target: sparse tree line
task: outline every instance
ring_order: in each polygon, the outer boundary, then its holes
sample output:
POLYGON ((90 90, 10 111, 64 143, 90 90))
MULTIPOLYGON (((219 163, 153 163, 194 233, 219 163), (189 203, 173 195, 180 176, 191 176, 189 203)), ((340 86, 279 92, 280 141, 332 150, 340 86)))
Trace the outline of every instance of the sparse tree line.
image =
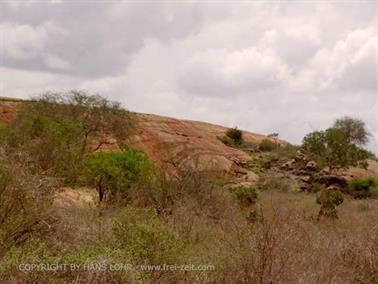
MULTIPOLYGON (((286 157, 293 154, 293 149, 297 149, 298 153, 311 160, 317 172, 320 172, 325 169, 331 174, 340 169, 347 169, 352 166, 360 167, 366 169, 368 165, 367 159, 375 159, 375 155, 362 147, 368 143, 370 134, 367 130, 364 122, 359 119, 348 117, 344 117, 335 120, 334 124, 329 128, 325 130, 311 132, 304 137, 301 145, 294 148, 289 145, 285 146, 278 143, 277 139, 280 134, 276 133, 270 134, 257 145, 253 145, 252 151, 261 153, 268 152, 275 152, 286 157)), ((340 205, 344 199, 342 193, 336 190, 331 190, 326 188, 321 184, 315 182, 310 189, 317 194, 316 202, 321 205, 319 216, 337 217, 336 210, 336 206, 340 205)), ((355 198, 366 198, 372 195, 372 191, 376 186, 376 181, 372 178, 361 179, 359 178, 354 178, 350 180, 347 191, 355 198)), ((249 143, 244 140, 242 131, 235 127, 229 129, 220 140, 227 145, 233 146, 242 149, 248 148, 249 143)), ((264 159, 260 159, 264 166, 270 168, 271 161, 264 164, 264 159)), ((267 158, 272 161, 271 153, 267 158)))

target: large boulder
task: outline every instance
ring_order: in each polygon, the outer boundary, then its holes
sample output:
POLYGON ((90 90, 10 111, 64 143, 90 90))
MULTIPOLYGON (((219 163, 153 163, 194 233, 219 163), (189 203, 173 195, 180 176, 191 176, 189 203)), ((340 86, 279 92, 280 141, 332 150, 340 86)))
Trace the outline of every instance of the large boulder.
POLYGON ((323 175, 325 176, 321 176, 315 179, 315 182, 319 183, 325 186, 326 187, 334 186, 340 189, 346 189, 348 185, 348 182, 346 178, 342 176, 330 175, 323 175))
MULTIPOLYGON (((253 179, 252 174, 247 172, 244 168, 248 166, 248 162, 251 158, 250 155, 243 151, 226 145, 217 138, 223 135, 228 129, 224 127, 196 121, 188 121, 154 115, 140 114, 135 114, 136 130, 134 134, 128 141, 129 144, 146 152, 150 158, 154 160, 159 167, 165 171, 168 175, 173 176, 177 173, 177 169, 188 167, 199 171, 208 172, 217 176, 234 177, 253 179)), ((265 136, 243 131, 243 136, 246 141, 257 143, 266 137, 265 136)))

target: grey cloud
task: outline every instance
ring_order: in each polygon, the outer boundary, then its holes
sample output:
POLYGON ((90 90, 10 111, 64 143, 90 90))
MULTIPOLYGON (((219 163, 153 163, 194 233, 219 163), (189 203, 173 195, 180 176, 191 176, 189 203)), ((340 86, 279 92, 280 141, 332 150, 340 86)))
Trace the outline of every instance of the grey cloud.
POLYGON ((0 25, 26 26, 32 30, 39 31, 46 26, 46 35, 22 43, 22 37, 12 43, 17 48, 24 46, 25 56, 18 56, 2 50, 1 95, 25 97, 45 90, 83 88, 122 101, 126 107, 136 111, 149 112, 182 118, 202 120, 229 126, 235 126, 262 133, 279 132, 283 138, 296 143, 309 131, 328 127, 336 117, 346 115, 361 117, 375 135, 369 148, 378 154, 377 89, 377 50, 376 5, 373 1, 345 2, 205 2, 195 1, 182 3, 169 1, 134 2, 128 1, 63 1, 55 4, 37 1, 12 5, 0 2, 1 16, 0 25))
POLYGON ((98 77, 116 74, 124 70, 133 54, 142 47, 146 38, 159 38, 163 40, 177 39, 195 31, 205 19, 205 15, 197 5, 181 5, 173 4, 171 8, 167 3, 161 2, 129 2, 125 1, 113 2, 65 1, 59 4, 47 4, 39 1, 28 5, 24 4, 14 7, 1 3, 3 10, 2 21, 12 23, 16 25, 25 25, 31 29, 35 28, 47 22, 52 22, 66 33, 50 33, 48 42, 36 57, 25 62, 21 62, 8 57, 7 54, 3 54, 3 62, 5 66, 13 68, 29 69, 54 72, 64 72, 45 65, 45 54, 50 53, 73 65, 68 73, 88 77, 98 77))

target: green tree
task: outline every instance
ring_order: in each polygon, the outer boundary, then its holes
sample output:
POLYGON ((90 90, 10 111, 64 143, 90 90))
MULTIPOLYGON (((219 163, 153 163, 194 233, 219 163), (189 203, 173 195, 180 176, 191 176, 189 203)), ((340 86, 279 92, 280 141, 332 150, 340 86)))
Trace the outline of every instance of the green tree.
POLYGON ((328 166, 331 172, 335 169, 340 168, 346 168, 350 166, 362 166, 366 163, 366 159, 369 157, 369 153, 365 150, 349 142, 347 135, 341 130, 333 128, 330 128, 324 131, 316 131, 306 135, 303 140, 302 147, 317 161, 320 166, 328 166))
POLYGON ((319 217, 323 216, 331 218, 338 218, 337 214, 336 207, 337 206, 343 203, 344 199, 342 194, 340 192, 326 189, 321 189, 317 194, 316 202, 321 205, 321 207, 319 213, 319 217))
POLYGON ((153 178, 155 170, 153 162, 148 158, 146 154, 141 151, 130 148, 124 145, 122 152, 111 151, 97 152, 90 155, 85 163, 87 181, 91 185, 96 187, 99 195, 99 201, 102 201, 106 192, 108 192, 111 200, 127 198, 128 194, 133 187, 137 187, 146 183, 153 178))
POLYGON ((364 145, 368 142, 370 134, 369 133, 366 128, 365 124, 362 120, 346 116, 342 118, 340 118, 335 120, 335 121, 332 127, 338 129, 345 133, 347 137, 349 142, 352 143, 359 145, 364 145))

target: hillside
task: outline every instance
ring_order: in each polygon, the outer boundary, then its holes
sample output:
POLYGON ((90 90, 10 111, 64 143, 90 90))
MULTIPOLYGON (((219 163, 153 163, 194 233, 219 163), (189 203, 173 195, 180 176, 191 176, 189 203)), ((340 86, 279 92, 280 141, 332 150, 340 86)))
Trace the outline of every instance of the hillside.
MULTIPOLYGON (((247 151, 227 146, 218 139, 227 131, 226 127, 203 122, 188 120, 181 120, 157 115, 137 113, 132 113, 135 124, 134 134, 129 138, 128 143, 132 146, 142 150, 165 172, 169 175, 175 175, 178 169, 188 167, 213 174, 216 176, 237 178, 249 182, 255 181, 257 177, 253 172, 246 169, 245 164, 256 156, 247 151)), ((7 123, 17 115, 17 110, 22 103, 22 100, 6 98, 0 98, 0 123, 7 123)), ((368 169, 352 168, 342 174, 362 177, 371 176, 378 176, 378 163, 370 160, 368 169)), ((266 136, 246 131, 243 131, 243 136, 246 141, 253 145, 258 145, 266 136)), ((100 148, 105 149, 118 149, 116 140, 109 137, 108 141, 100 148)), ((278 144, 287 145, 286 141, 278 140, 278 144)))
POLYGON ((310 153, 281 140, 272 141, 263 135, 243 131, 243 142, 225 140, 226 127, 196 121, 182 120, 150 114, 128 113, 123 110, 91 107, 84 103, 80 106, 61 103, 31 104, 24 108, 19 120, 14 120, 24 105, 19 100, 0 99, 0 127, 1 144, 0 155, 0 283, 254 283, 375 283, 378 278, 378 228, 377 224, 378 204, 378 162, 369 159, 367 169, 351 167, 347 170, 332 171, 313 160, 310 153), (187 265, 192 270, 163 270, 166 265, 181 267, 187 265), (157 172, 154 163, 162 170, 157 172), (135 127, 127 125, 132 120, 135 127))
MULTIPOLYGON (((202 171, 210 172, 218 176, 241 177, 247 181, 255 179, 254 173, 242 170, 241 165, 246 163, 251 157, 244 151, 227 146, 216 137, 223 136, 227 129, 226 127, 196 121, 182 120, 150 114, 132 113, 135 123, 135 129, 133 134, 128 141, 130 145, 142 150, 146 152, 150 158, 154 160, 160 168, 170 175, 174 175, 178 168, 184 168, 188 166, 194 169, 202 171)), ((17 110, 22 102, 12 101, 5 99, 0 102, 0 123, 7 123, 16 116, 17 110)), ((243 131, 244 139, 249 142, 257 144, 267 136, 243 131)), ((109 137, 108 141, 101 147, 104 149, 118 149, 115 139, 109 137)), ((283 140, 279 143, 286 143, 283 140)))

